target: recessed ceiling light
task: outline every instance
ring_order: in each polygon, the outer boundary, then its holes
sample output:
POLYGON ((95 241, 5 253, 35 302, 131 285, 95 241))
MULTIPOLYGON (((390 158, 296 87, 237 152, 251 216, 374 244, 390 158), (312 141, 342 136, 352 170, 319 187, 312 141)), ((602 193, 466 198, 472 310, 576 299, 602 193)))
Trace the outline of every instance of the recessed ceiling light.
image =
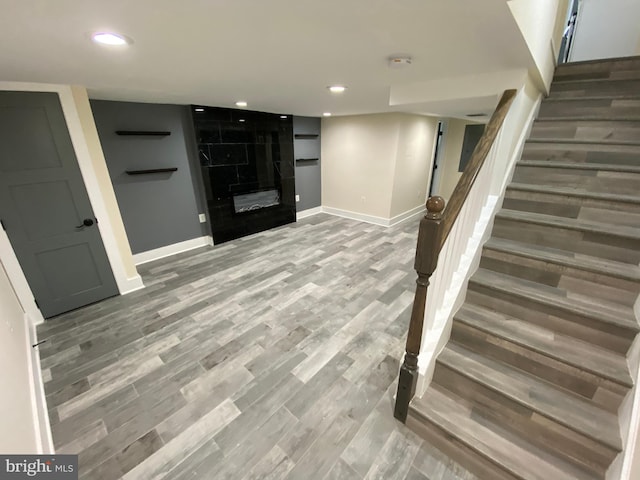
POLYGON ((330 117, 332 114, 330 112, 326 112, 322 114, 324 115, 322 116, 326 117, 330 117))
POLYGON ((239 122, 245 122, 245 119, 239 119, 239 122))
POLYGON ((111 32, 95 32, 91 37, 94 42, 101 44, 113 46, 120 46, 129 44, 133 43, 131 39, 123 35, 111 32))
POLYGON ((195 112, 204 112, 204 108, 195 108, 195 112))
POLYGON ((245 101, 237 101, 235 104, 236 106, 241 107, 247 107, 247 102, 245 101))
POLYGON ((335 85, 327 87, 331 93, 343 93, 346 89, 346 87, 341 85, 335 85))
POLYGON ((286 119, 289 118, 285 115, 281 115, 280 118, 282 119, 286 119))

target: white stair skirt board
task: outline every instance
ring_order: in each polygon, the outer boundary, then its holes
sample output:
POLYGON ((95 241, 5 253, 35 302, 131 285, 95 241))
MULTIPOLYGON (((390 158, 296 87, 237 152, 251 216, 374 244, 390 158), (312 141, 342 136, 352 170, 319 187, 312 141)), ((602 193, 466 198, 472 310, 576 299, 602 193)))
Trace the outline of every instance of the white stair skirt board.
POLYGON ((482 246, 490 234, 492 222, 498 202, 498 196, 489 196, 480 216, 474 227, 473 233, 466 246, 465 252, 460 258, 451 282, 445 294, 445 300, 436 313, 433 327, 429 336, 422 344, 418 362, 419 368, 419 378, 415 396, 422 396, 431 380, 435 366, 435 359, 449 340, 453 314, 462 303, 466 295, 466 283, 477 267, 482 250, 482 246))
POLYGON ((303 210, 299 212, 296 212, 296 220, 300 220, 308 217, 322 213, 323 213, 323 207, 321 206, 303 210))
MULTIPOLYGON (((638 459, 633 457, 640 457, 640 412, 640 370, 639 366, 640 360, 640 336, 637 336, 627 354, 627 359, 634 382, 634 386, 623 401, 618 411, 618 417, 624 449, 614 461, 607 472, 607 479, 633 480, 637 479, 638 459)), ((640 295, 634 305, 634 312, 638 320, 638 308, 640 304, 640 295)))
POLYGON ((33 321, 25 314, 25 320, 27 327, 27 343, 26 347, 29 351, 28 360, 28 370, 30 377, 30 391, 31 403, 35 433, 35 437, 38 444, 36 454, 51 454, 55 453, 45 393, 39 353, 36 347, 31 347, 38 342, 37 337, 36 327, 33 321))
POLYGON ((422 215, 426 212, 425 206, 421 205, 393 217, 387 218, 369 215, 325 206, 321 207, 323 212, 332 215, 372 224, 385 227, 391 227, 411 218, 422 215))
POLYGON ((132 255, 136 266, 187 251, 205 246, 213 246, 213 241, 211 236, 204 236, 151 250, 132 255))

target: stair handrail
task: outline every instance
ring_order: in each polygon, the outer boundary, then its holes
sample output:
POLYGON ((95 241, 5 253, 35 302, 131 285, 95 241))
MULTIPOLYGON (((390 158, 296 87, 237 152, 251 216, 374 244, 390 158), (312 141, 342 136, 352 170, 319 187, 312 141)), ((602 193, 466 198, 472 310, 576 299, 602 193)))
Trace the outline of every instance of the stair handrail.
POLYGON ((418 377, 418 356, 420 352, 427 295, 430 278, 437 266, 440 252, 446 240, 495 141, 517 92, 515 89, 505 90, 483 133, 446 206, 443 198, 439 196, 431 196, 426 203, 427 213, 420 221, 414 266, 417 273, 416 288, 407 337, 403 363, 400 369, 394 414, 396 419, 406 423, 410 402, 415 394, 418 377))

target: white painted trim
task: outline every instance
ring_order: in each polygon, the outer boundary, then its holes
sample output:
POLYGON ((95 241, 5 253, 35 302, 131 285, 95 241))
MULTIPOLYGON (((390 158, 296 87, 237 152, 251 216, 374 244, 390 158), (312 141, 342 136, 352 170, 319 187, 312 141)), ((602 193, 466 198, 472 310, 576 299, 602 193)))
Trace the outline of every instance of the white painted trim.
POLYGON ((421 216, 426 213, 426 209, 425 205, 420 205, 401 214, 397 215, 393 217, 389 220, 389 227, 395 226, 402 222, 415 217, 421 216))
POLYGON ((145 286, 142 280, 142 277, 138 274, 133 277, 127 278, 122 284, 120 292, 121 295, 125 295, 136 291, 145 288, 145 286))
POLYGON ((456 310, 460 307, 466 296, 466 286, 469 279, 476 269, 479 263, 482 246, 490 233, 494 216, 496 212, 498 200, 498 196, 489 196, 476 223, 463 255, 458 260, 458 264, 451 283, 447 288, 442 306, 436 311, 434 328, 431 330, 433 334, 428 337, 421 347, 421 352, 419 356, 419 376, 416 395, 422 395, 430 383, 435 366, 435 359, 449 340, 453 317, 456 310))
POLYGON ((205 246, 209 246, 213 245, 211 236, 204 236, 180 242, 133 255, 135 266, 168 257, 177 254, 205 246))
POLYGON ((330 207, 322 206, 322 212, 332 215, 381 226, 386 227, 394 226, 410 218, 421 215, 425 211, 425 207, 421 205, 396 216, 389 218, 379 217, 330 207))
POLYGON ((634 458, 634 454, 639 447, 638 441, 640 434, 640 389, 638 385, 640 378, 636 378, 635 385, 633 391, 633 403, 629 425, 629 431, 623 447, 624 449, 622 453, 622 471, 620 476, 620 480, 635 480, 632 477, 632 470, 634 458))
POLYGON ((24 318, 26 329, 26 346, 28 354, 27 365, 30 378, 30 393, 34 424, 35 436, 37 443, 37 454, 51 454, 55 453, 46 400, 39 353, 37 349, 32 347, 37 341, 37 332, 33 321, 25 314, 24 318))
MULTIPOLYGON (((617 460, 622 464, 617 467, 621 470, 619 475, 617 475, 615 461, 607 472, 606 479, 634 480, 637 476, 638 462, 640 462, 640 372, 639 364, 640 362, 640 339, 637 337, 627 354, 627 362, 630 368, 630 372, 634 381, 634 387, 628 395, 632 397, 632 402, 630 406, 630 414, 625 415, 625 401, 618 411, 618 415, 621 428, 621 432, 623 443, 623 450, 619 455, 617 460), (625 437, 625 426, 629 427, 625 437), (632 471, 635 467, 636 472, 632 471)), ((640 319, 640 294, 634 304, 634 313, 637 321, 640 319)))
MULTIPOLYGON (((98 226, 109 262, 120 293, 126 294, 144 287, 140 276, 127 277, 126 270, 120 254, 106 205, 102 197, 97 176, 92 164, 91 157, 73 95, 71 87, 67 85, 14 82, 0 82, 0 91, 15 91, 50 92, 58 94, 69 133, 93 211, 99 221, 98 226)), ((34 301, 34 297, 11 245, 8 250, 4 242, 0 242, 0 259, 5 265, 10 280, 25 311, 33 323, 37 325, 45 321, 34 301)))
POLYGON ((331 207, 323 206, 323 212, 328 214, 341 217, 364 222, 380 226, 389 227, 389 219, 384 218, 350 211, 346 210, 339 209, 331 207))
MULTIPOLYGON (((436 358, 449 340, 453 314, 462 304, 466 296, 468 280, 479 264, 483 245, 490 236, 494 217, 501 207, 505 196, 507 186, 510 182, 536 117, 543 94, 539 94, 533 104, 516 142, 514 150, 505 169, 506 173, 501 181, 496 178, 497 189, 492 185, 493 194, 489 196, 481 214, 474 228, 473 233, 459 262, 451 284, 447 286, 447 290, 444 297, 445 302, 437 311, 435 317, 438 324, 432 331, 428 338, 424 338, 418 362, 418 370, 419 374, 416 395, 421 396, 427 388, 432 378, 436 358)), ((504 130, 500 129, 496 142, 502 144, 504 130)))
MULTIPOLYGON (((114 231, 105 201, 102 195, 98 177, 93 167, 90 151, 82 127, 82 123, 76 107, 71 88, 64 85, 58 92, 67 124, 87 193, 89 197, 94 213, 99 220, 98 225, 110 265, 120 293, 131 291, 130 280, 127 276, 126 269, 121 257, 114 231)), ((133 280, 136 284, 143 282, 138 274, 133 280)))
POLYGON ((4 266, 9 280, 24 311, 31 322, 35 325, 40 324, 44 322, 44 318, 41 312, 35 303, 34 295, 33 294, 11 244, 5 231, 0 228, 0 260, 4 266))
POLYGON ((299 220, 315 215, 322 213, 323 213, 323 207, 321 206, 303 210, 299 212, 296 212, 296 221, 299 220))

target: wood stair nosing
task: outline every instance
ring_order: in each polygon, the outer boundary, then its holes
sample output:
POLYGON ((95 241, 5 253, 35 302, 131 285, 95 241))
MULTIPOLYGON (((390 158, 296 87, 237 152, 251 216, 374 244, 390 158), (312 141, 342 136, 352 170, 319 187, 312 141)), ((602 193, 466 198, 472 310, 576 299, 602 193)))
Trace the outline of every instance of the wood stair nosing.
POLYGON ((626 94, 625 96, 613 95, 599 94, 601 95, 585 96, 570 96, 556 97, 548 96, 542 100, 543 103, 570 102, 574 102, 588 100, 640 100, 640 94, 626 94))
POLYGON ((579 163, 575 162, 564 162, 556 160, 520 160, 515 166, 521 166, 543 168, 553 168, 581 170, 594 170, 611 172, 630 173, 636 173, 640 174, 640 166, 599 163, 589 163, 583 162, 579 163))
POLYGON ((548 144, 550 143, 555 144, 572 144, 595 145, 620 145, 625 146, 640 147, 640 138, 638 141, 632 140, 620 140, 616 139, 608 141, 605 139, 597 139, 593 140, 589 139, 562 138, 548 137, 529 137, 526 142, 527 144, 534 143, 541 144, 539 143, 548 144))
POLYGON ((598 274, 638 283, 640 288, 640 267, 611 260, 604 261, 598 258, 582 254, 576 256, 572 252, 533 244, 492 237, 485 243, 484 248, 491 250, 532 259, 598 274))
POLYGON ((503 468, 488 456, 478 452, 478 450, 440 426, 437 422, 432 422, 420 412, 421 408, 415 405, 420 399, 415 398, 410 405, 406 423, 407 427, 421 437, 429 444, 465 468, 474 475, 473 480, 523 480, 522 476, 515 476, 503 468))
POLYGON ((542 184, 512 182, 508 185, 507 190, 515 190, 562 196, 586 198, 594 200, 599 200, 604 202, 636 204, 640 207, 640 196, 606 193, 589 191, 585 189, 544 185, 542 184))
POLYGON ((640 125, 640 121, 636 119, 626 120, 618 116, 608 118, 604 116, 594 116, 592 119, 585 116, 576 116, 569 120, 562 120, 555 116, 548 118, 538 116, 535 120, 535 126, 547 126, 557 128, 559 123, 568 123, 565 127, 569 127, 573 126, 578 127, 590 127, 594 128, 611 127, 615 127, 636 128, 640 125))
POLYGON ((616 225, 604 224, 600 222, 595 222, 564 217, 559 217, 544 214, 505 209, 503 207, 496 215, 496 219, 502 219, 564 229, 582 231, 601 235, 618 237, 633 241, 640 242, 640 229, 636 228, 616 225))
POLYGON ((481 306, 465 303, 454 317, 454 322, 458 321, 470 327, 519 346, 526 349, 559 362, 584 371, 630 389, 634 385, 624 356, 598 347, 566 335, 558 334, 548 329, 481 306))
POLYGON ((561 84, 566 82, 578 80, 617 80, 626 79, 630 80, 635 79, 640 79, 640 69, 628 68, 626 69, 619 69, 608 71, 596 71, 577 73, 568 72, 555 76, 553 81, 557 84, 561 84))
POLYGON ((622 57, 618 59, 604 61, 602 59, 579 62, 571 62, 558 65, 554 73, 553 82, 560 83, 567 81, 582 79, 599 78, 605 79, 610 77, 617 78, 616 75, 620 75, 624 76, 625 73, 640 73, 640 61, 635 57, 622 57))
POLYGON ((437 358, 437 363, 443 365, 469 380, 497 393, 553 421, 610 449, 618 452, 623 449, 617 419, 615 415, 604 410, 577 396, 561 390, 544 381, 513 367, 468 350, 461 346, 451 343, 444 348, 437 358))
MULTIPOLYGON (((636 83, 640 84, 640 79, 630 78, 612 78, 609 77, 605 78, 594 78, 572 79, 567 79, 560 81, 555 81, 555 84, 564 86, 571 85, 578 85, 593 84, 597 85, 605 83, 614 83, 629 82, 636 83)), ((627 71, 633 71, 637 69, 630 69, 627 71)))
POLYGON ((635 319, 631 308, 625 309, 613 304, 608 304, 603 300, 599 300, 598 304, 588 304, 574 298, 570 298, 562 295, 562 290, 544 285, 503 274, 479 268, 469 281, 469 288, 479 287, 529 301, 556 311, 586 319, 607 328, 616 328, 622 331, 634 334, 640 331, 640 327, 635 319))
MULTIPOLYGON (((582 120, 589 121, 615 121, 616 119, 612 118, 608 118, 605 116, 585 115, 583 116, 571 116, 563 115, 565 116, 550 114, 541 114, 538 116, 538 120, 544 122, 578 122, 582 120)), ((618 119, 622 120, 626 122, 631 122, 640 121, 640 113, 636 116, 619 117, 618 119)))
POLYGON ((505 436, 501 435, 500 427, 490 428, 475 421, 466 407, 458 405, 454 398, 437 388, 431 386, 423 397, 412 402, 410 415, 415 416, 418 421, 432 426, 461 443, 484 459, 494 464, 501 471, 505 471, 510 475, 519 480, 593 480, 597 478, 586 473, 574 473, 575 469, 563 462, 558 465, 554 465, 540 458, 535 452, 537 448, 524 448, 509 441, 505 436))
POLYGON ((536 447, 537 456, 552 463, 561 460, 579 469, 584 469, 602 479, 607 469, 619 452, 589 438, 552 420, 542 416, 538 413, 479 383, 474 382, 442 364, 437 364, 431 384, 450 395, 459 403, 471 411, 474 420, 485 426, 496 426, 501 429, 501 434, 511 442, 525 448, 536 447))

